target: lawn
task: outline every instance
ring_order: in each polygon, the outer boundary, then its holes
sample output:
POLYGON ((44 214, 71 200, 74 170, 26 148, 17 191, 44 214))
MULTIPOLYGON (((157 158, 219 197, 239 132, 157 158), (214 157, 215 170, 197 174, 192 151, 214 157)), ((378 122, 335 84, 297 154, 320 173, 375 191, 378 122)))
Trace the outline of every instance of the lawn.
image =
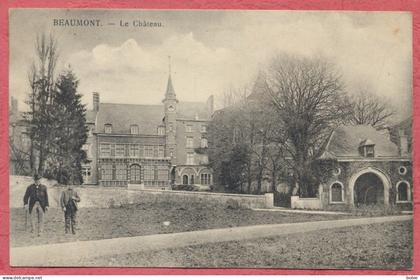
POLYGON ((128 205, 120 208, 81 208, 78 213, 78 230, 76 235, 64 235, 64 215, 59 209, 50 209, 45 217, 45 223, 44 234, 40 237, 25 231, 25 213, 23 209, 11 209, 11 235, 10 243, 12 247, 27 246, 50 243, 67 242, 79 240, 90 240, 111 238, 190 231, 198 230, 264 224, 289 223, 349 218, 353 216, 331 215, 320 215, 274 212, 263 212, 246 209, 231 209, 220 207, 211 207, 200 204, 177 204, 153 203, 147 204, 128 205))
POLYGON ((104 257, 82 261, 87 266, 165 267, 227 267, 277 268, 310 269, 323 269, 328 268, 343 269, 347 268, 386 269, 410 269, 412 265, 413 244, 412 229, 412 221, 347 227, 325 230, 253 240, 197 245, 180 248, 104 257))

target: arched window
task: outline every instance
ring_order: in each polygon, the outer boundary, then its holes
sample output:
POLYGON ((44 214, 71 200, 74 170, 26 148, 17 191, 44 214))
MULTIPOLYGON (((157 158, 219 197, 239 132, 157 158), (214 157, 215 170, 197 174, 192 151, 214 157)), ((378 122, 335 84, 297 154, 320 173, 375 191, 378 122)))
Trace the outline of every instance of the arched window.
POLYGON ((338 182, 334 182, 330 187, 330 202, 333 203, 340 203, 344 202, 344 189, 342 183, 338 182))
POLYGON ((188 175, 183 175, 183 183, 184 185, 188 185, 188 175))
POLYGON ((411 192, 409 183, 405 181, 402 181, 397 184, 397 202, 407 202, 411 201, 411 192))

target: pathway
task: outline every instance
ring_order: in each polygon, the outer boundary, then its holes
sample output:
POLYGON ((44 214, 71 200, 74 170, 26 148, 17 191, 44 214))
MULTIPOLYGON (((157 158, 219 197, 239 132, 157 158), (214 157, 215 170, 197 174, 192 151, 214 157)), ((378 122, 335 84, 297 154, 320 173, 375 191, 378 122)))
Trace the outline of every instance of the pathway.
POLYGON ((158 250, 202 244, 228 241, 253 239, 319 230, 361 225, 412 220, 412 215, 405 215, 401 216, 391 216, 336 220, 281 224, 260 225, 240 227, 206 230, 186 232, 154 235, 130 237, 85 241, 62 243, 24 247, 12 247, 10 251, 11 263, 12 266, 83 266, 83 259, 119 254, 125 254, 151 250, 158 250))

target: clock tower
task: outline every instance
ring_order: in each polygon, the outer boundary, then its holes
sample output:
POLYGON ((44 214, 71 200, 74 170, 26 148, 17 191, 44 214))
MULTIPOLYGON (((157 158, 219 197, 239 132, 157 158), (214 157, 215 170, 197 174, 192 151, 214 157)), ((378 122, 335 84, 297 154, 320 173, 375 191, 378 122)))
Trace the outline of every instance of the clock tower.
POLYGON ((178 101, 173 87, 171 76, 171 66, 169 61, 169 74, 165 96, 163 100, 165 115, 164 120, 166 140, 165 151, 165 157, 171 157, 172 166, 176 161, 176 125, 177 105, 178 101))

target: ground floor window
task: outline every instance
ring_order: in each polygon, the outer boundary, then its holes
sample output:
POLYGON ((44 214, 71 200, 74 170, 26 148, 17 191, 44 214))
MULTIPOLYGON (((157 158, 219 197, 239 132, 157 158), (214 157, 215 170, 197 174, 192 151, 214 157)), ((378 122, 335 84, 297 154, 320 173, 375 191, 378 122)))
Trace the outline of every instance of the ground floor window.
POLYGON ((397 183, 397 201, 403 202, 412 200, 411 199, 410 194, 410 187, 408 183, 404 181, 397 183))
POLYGON ((141 167, 139 165, 135 164, 130 166, 130 181, 133 183, 137 183, 141 182, 141 167))
POLYGON ((188 184, 188 175, 183 175, 183 184, 186 185, 188 184))
POLYGON ((169 168, 166 166, 158 166, 158 170, 157 173, 158 171, 157 177, 159 181, 164 181, 169 179, 169 168))
POLYGON ((201 174, 201 184, 204 185, 210 185, 211 183, 211 175, 209 174, 201 174))
POLYGON ((113 169, 112 165, 108 164, 109 165, 102 165, 101 170, 101 179, 104 180, 112 180, 113 178, 113 169))
POLYGON ((83 177, 90 177, 91 175, 91 168, 89 167, 83 167, 82 172, 83 177))
POLYGON ((116 180, 127 180, 127 169, 125 165, 116 165, 116 180))
POLYGON ((344 200, 344 193, 343 186, 341 183, 337 182, 331 185, 330 196, 331 194, 331 202, 343 202, 344 200))
POLYGON ((150 181, 154 180, 154 166, 144 166, 144 180, 146 180, 150 181))

